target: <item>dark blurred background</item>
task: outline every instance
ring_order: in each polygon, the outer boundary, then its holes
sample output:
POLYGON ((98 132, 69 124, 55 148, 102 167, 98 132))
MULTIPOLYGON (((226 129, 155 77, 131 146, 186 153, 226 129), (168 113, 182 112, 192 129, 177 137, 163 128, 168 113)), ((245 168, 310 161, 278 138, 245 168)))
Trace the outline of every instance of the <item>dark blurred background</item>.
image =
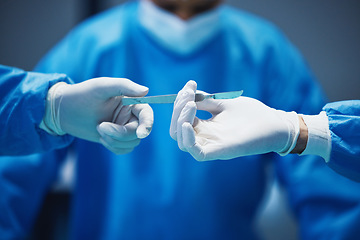
MULTIPOLYGON (((255 13, 268 19, 280 27, 302 52, 328 95, 331 101, 351 99, 360 99, 360 0, 326 0, 314 1, 308 0, 296 1, 278 0, 270 2, 266 0, 226 0, 227 3, 255 13)), ((75 25, 85 18, 91 15, 123 2, 124 0, 36 0, 29 1, 19 0, 0 0, 0 64, 15 66, 27 70, 31 70, 41 57, 75 25)))
MULTIPOLYGON (((265 0, 226 0, 227 3, 257 14, 271 21, 279 26, 303 54, 329 97, 330 101, 353 99, 360 99, 360 0, 321 0, 317 1, 309 0, 296 1, 280 0, 271 1, 265 0)), ((0 64, 15 66, 27 70, 31 70, 44 54, 73 27, 82 20, 101 11, 124 2, 123 0, 0 0, 0 64)), ((296 224, 288 209, 283 193, 276 187, 270 187, 267 196, 264 200, 264 211, 259 214, 258 228, 266 239, 296 239, 297 231, 296 224)), ((47 204, 42 208, 42 213, 46 213, 47 204)), ((58 210, 66 212, 66 205, 64 209, 58 210)), ((44 230, 44 226, 40 225, 40 229, 44 230)))

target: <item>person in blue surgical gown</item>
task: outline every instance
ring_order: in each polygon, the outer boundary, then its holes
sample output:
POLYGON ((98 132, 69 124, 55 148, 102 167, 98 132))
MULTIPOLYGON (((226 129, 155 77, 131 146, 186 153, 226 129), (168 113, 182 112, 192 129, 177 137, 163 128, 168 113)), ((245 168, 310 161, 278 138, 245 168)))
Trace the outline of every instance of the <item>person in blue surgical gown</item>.
POLYGON ((229 100, 207 100, 195 104, 196 83, 190 80, 179 93, 174 106, 173 115, 170 129, 170 133, 173 139, 178 141, 178 145, 181 149, 190 153, 196 160, 203 161, 222 159, 231 159, 237 157, 273 152, 284 153, 294 153, 302 155, 316 155, 322 157, 329 166, 341 174, 353 180, 360 181, 360 100, 344 101, 326 104, 319 115, 303 115, 292 112, 286 112, 268 107, 259 101, 248 97, 241 97, 229 100), (209 120, 203 120, 196 117, 197 109, 210 112, 213 117, 209 120))
POLYGON ((152 109, 147 104, 130 107, 121 105, 121 95, 138 96, 143 96, 147 93, 148 89, 126 79, 104 78, 93 79, 77 84, 72 84, 71 80, 63 74, 44 74, 24 71, 16 68, 0 65, 0 81, 1 97, 0 120, 2 128, 0 130, 0 155, 23 155, 47 151, 69 145, 74 136, 94 142, 99 142, 117 154, 131 152, 139 143, 141 138, 146 137, 150 132, 153 120, 152 109))
MULTIPOLYGON (((359 185, 336 174, 315 156, 307 156, 300 160, 298 155, 290 155, 280 161, 277 154, 250 156, 231 161, 196 162, 188 153, 180 151, 176 143, 168 136, 172 112, 172 104, 152 105, 154 112, 154 122, 152 133, 132 153, 120 156, 112 153, 101 145, 78 139, 73 146, 76 151, 75 185, 72 197, 70 239, 258 239, 257 233, 253 227, 255 217, 265 192, 267 181, 266 169, 272 163, 279 180, 288 191, 290 204, 298 221, 300 234, 303 239, 350 239, 360 234, 360 198, 359 185)), ((77 83, 99 76, 128 78, 139 84, 149 87, 149 95, 177 93, 189 79, 194 79, 202 90, 210 93, 238 90, 244 90, 247 96, 258 99, 273 108, 310 114, 317 114, 326 102, 326 97, 299 52, 273 24, 250 13, 230 7, 219 0, 170 1, 166 0, 142 0, 128 2, 88 19, 75 28, 42 59, 35 69, 41 72, 65 72, 77 83)), ((23 194, 17 194, 12 187, 1 193, 7 199, 16 199, 17 205, 12 205, 10 200, 1 203, 7 210, 6 220, 12 218, 2 230, 14 235, 30 229, 37 210, 47 189, 41 184, 22 182, 28 177, 9 164, 1 167, 0 171, 11 169, 11 184, 16 184, 23 194), (35 203, 30 206, 26 203, 29 199, 35 203)), ((38 178, 44 182, 51 181, 50 177, 42 176, 43 171, 55 172, 64 152, 56 151, 45 156, 37 156, 38 178)), ((35 160, 23 160, 24 164, 35 160)))

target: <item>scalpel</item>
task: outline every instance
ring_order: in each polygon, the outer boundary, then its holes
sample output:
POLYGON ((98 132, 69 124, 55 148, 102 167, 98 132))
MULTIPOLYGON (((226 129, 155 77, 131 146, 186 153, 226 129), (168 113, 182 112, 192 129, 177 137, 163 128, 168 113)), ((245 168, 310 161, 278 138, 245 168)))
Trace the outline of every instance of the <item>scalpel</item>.
MULTIPOLYGON (((124 105, 139 104, 155 104, 174 103, 177 96, 177 94, 171 94, 169 95, 159 95, 155 96, 139 97, 123 97, 122 100, 122 104, 124 105)), ((202 101, 206 99, 232 99, 241 96, 243 92, 243 90, 239 91, 236 91, 219 93, 211 94, 196 93, 195 98, 195 102, 197 102, 202 101)))

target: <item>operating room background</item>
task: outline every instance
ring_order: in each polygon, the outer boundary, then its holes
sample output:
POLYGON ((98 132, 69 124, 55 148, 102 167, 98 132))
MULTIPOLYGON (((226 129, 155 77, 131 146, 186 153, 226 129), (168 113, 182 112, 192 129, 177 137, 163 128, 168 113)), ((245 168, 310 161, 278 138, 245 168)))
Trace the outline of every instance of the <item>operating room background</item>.
MULTIPOLYGON (((298 1, 277 0, 273 1, 259 0, 226 0, 227 3, 252 12, 268 19, 280 27, 306 58, 310 66, 328 95, 330 101, 353 99, 360 99, 360 0, 330 0, 312 1, 308 0, 298 1)), ((0 64, 15 66, 27 70, 31 70, 44 54, 72 28, 83 19, 124 1, 125 0, 34 0, 30 1, 18 0, 0 0, 0 64)), ((269 191, 271 198, 264 214, 259 217, 259 228, 264 231, 268 239, 296 239, 296 225, 292 219, 291 213, 286 212, 287 207, 283 198, 277 198, 283 194, 275 190, 269 191), (277 209, 278 205, 285 205, 281 210, 277 209), (282 229, 282 234, 278 233, 278 229, 282 229)))
MULTIPOLYGON (((303 54, 328 95, 330 101, 353 99, 360 99, 360 66, 359 62, 360 54, 360 0, 329 0, 313 1, 309 0, 297 1, 276 0, 271 2, 264 0, 224 0, 230 4, 251 11, 272 21, 282 29, 303 54)), ((53 0, 49 1, 41 0, 26 1, 22 0, 0 0, 0 64, 16 66, 30 71, 40 58, 76 24, 83 19, 95 13, 125 1, 123 0, 53 0)))

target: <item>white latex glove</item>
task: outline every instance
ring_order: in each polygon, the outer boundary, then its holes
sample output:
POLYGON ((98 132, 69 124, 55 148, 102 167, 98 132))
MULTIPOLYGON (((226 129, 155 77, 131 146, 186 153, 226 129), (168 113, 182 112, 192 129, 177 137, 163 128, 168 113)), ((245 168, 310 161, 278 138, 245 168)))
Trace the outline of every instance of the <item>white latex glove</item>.
POLYGON ((140 139, 145 138, 151 131, 153 123, 153 112, 151 108, 148 104, 144 104, 124 106, 121 103, 122 96, 143 96, 147 94, 148 88, 137 84, 127 79, 119 78, 95 78, 76 84, 70 85, 62 82, 58 83, 51 87, 48 93, 45 114, 43 121, 40 125, 41 128, 54 135, 60 135, 69 134, 76 137, 95 142, 99 142, 116 154, 124 154, 130 152, 140 143, 140 139))
POLYGON ((190 153, 196 160, 201 161, 220 159, 229 159, 237 157, 272 152, 276 152, 282 155, 286 155, 294 148, 299 132, 299 122, 298 115, 294 112, 286 112, 273 109, 254 99, 246 97, 240 97, 235 99, 223 100, 218 100, 208 99, 201 102, 194 103, 196 88, 196 83, 190 80, 179 93, 174 105, 173 114, 170 129, 170 134, 173 139, 177 140, 179 148, 190 153), (197 109, 207 111, 212 114, 212 118, 205 120, 201 120, 195 116, 197 109))

